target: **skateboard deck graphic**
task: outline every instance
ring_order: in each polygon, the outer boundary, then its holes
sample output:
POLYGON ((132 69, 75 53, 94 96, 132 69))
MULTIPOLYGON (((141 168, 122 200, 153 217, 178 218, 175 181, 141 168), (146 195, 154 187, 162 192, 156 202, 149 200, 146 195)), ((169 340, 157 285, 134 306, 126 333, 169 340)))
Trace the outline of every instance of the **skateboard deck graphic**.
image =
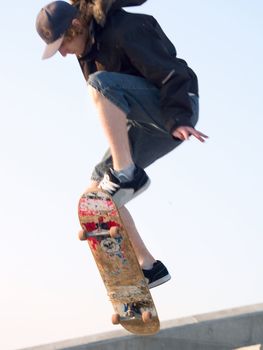
POLYGON ((145 279, 126 231, 121 220, 119 213, 110 195, 100 190, 95 190, 83 194, 79 202, 78 212, 80 223, 84 231, 79 238, 82 240, 87 240, 106 288, 108 296, 113 306, 115 314, 112 317, 112 324, 120 324, 131 333, 148 335, 158 333, 160 326, 156 309, 145 279))

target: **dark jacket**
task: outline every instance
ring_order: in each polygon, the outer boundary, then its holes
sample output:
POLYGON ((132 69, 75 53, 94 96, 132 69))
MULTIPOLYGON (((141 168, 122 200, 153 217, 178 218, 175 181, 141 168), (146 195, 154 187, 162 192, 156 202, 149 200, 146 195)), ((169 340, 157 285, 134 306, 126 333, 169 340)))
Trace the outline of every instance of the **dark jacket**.
POLYGON ((90 52, 83 57, 79 58, 79 62, 86 80, 88 80, 89 74, 99 71, 107 71, 125 73, 143 77, 160 89, 161 103, 161 109, 167 130, 171 133, 174 130, 179 126, 192 126, 189 118, 192 113, 191 103, 188 92, 198 95, 198 84, 196 75, 188 66, 184 60, 177 58, 175 47, 166 36, 157 22, 152 16, 127 12, 122 9, 116 9, 112 8, 107 15, 106 23, 103 27, 95 23, 95 43, 90 52))

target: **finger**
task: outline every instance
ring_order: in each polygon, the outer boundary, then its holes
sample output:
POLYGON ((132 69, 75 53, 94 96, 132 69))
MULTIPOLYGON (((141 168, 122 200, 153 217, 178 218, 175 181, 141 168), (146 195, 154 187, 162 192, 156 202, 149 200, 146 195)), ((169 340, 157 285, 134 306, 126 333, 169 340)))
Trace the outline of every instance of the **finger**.
POLYGON ((176 131, 176 132, 179 136, 178 138, 183 141, 186 140, 188 140, 191 134, 191 130, 188 130, 186 129, 181 128, 176 131))
POLYGON ((180 133, 181 132, 175 131, 173 134, 174 137, 180 139, 182 142, 184 140, 184 136, 180 133))
POLYGON ((208 139, 210 137, 205 134, 197 130, 196 130, 199 134, 201 137, 208 139))
POLYGON ((205 139, 201 137, 201 136, 197 134, 193 134, 193 136, 197 138, 199 141, 203 143, 204 141, 205 143, 205 139))
POLYGON ((200 142, 205 142, 205 138, 206 139, 208 138, 208 136, 196 130, 193 132, 192 131, 192 135, 197 138, 200 142))
POLYGON ((189 133, 188 131, 184 129, 179 132, 183 135, 183 140, 188 140, 190 135, 190 131, 189 133))

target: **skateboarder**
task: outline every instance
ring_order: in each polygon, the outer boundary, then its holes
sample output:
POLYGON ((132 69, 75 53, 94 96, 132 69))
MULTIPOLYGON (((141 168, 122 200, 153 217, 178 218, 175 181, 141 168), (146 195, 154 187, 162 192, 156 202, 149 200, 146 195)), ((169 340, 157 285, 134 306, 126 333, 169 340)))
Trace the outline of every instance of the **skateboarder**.
POLYGON ((155 260, 144 244, 127 209, 124 205, 147 188, 151 182, 144 169, 158 159, 171 151, 192 135, 203 143, 207 136, 195 129, 198 118, 198 84, 196 75, 184 60, 178 58, 175 48, 166 36, 153 16, 126 12, 122 7, 142 4, 147 0, 72 0, 70 4, 64 1, 55 1, 42 8, 37 17, 36 24, 37 31, 47 45, 42 58, 49 58, 59 51, 61 55, 75 54, 86 80, 91 98, 94 103, 108 142, 109 148, 102 160, 94 169, 91 179, 90 188, 98 187, 110 193, 120 210, 121 216, 126 228, 145 276, 149 281, 149 287, 155 287, 169 280, 170 275, 163 263, 155 260))

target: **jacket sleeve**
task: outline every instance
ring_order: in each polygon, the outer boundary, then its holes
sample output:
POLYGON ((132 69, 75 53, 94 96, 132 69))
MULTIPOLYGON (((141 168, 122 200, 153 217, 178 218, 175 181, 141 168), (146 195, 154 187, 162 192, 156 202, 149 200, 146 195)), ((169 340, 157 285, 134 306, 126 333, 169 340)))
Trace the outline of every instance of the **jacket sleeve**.
POLYGON ((142 21, 139 16, 131 23, 127 23, 127 29, 123 28, 120 44, 126 55, 130 61, 142 75, 144 77, 160 89, 161 110, 167 131, 171 133, 179 126, 193 126, 190 120, 192 113, 191 102, 189 96, 191 80, 192 79, 191 72, 185 61, 181 60, 176 57, 176 51, 173 45, 166 36, 155 19, 151 16, 144 16, 142 21))

